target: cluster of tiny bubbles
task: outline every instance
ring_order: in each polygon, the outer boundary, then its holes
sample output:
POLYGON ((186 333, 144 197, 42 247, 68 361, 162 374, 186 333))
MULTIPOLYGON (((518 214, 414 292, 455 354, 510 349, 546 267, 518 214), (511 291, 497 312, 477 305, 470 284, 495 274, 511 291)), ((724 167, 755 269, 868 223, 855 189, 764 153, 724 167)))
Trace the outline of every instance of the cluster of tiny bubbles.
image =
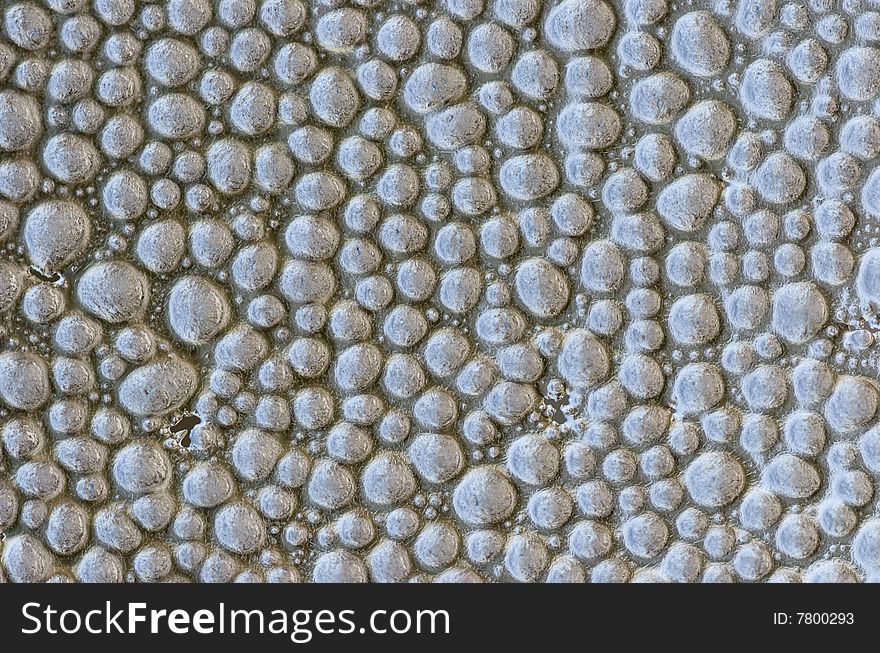
POLYGON ((0 11, 0 579, 18 582, 839 582, 880 580, 880 529, 873 481, 880 472, 880 357, 875 335, 880 325, 880 15, 867 0, 790 0, 483 0, 308 2, 304 0, 94 0, 11 0, 0 11))

